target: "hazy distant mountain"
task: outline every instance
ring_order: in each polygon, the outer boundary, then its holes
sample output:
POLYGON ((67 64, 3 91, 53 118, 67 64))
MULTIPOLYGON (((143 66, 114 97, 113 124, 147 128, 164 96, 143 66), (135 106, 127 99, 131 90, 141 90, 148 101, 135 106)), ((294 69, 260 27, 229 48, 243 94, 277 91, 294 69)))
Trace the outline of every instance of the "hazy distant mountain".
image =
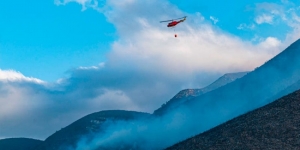
POLYGON ((299 90, 265 106, 233 119, 210 130, 179 143, 167 149, 174 150, 201 149, 205 150, 208 149, 299 149, 300 147, 300 90, 299 90))
POLYGON ((0 140, 0 150, 31 150, 36 146, 42 143, 42 141, 33 139, 25 138, 7 138, 9 139, 4 139, 0 140))
POLYGON ((164 114, 169 111, 174 109, 181 105, 183 103, 191 99, 216 89, 229 83, 237 79, 242 77, 248 73, 249 72, 240 72, 236 73, 228 73, 219 78, 215 81, 209 85, 201 89, 186 89, 181 91, 177 94, 170 100, 165 104, 164 103, 161 107, 154 111, 153 115, 160 115, 164 114))
POLYGON ((34 150, 64 150, 70 148, 75 148, 77 142, 83 137, 90 138, 92 139, 94 133, 100 134, 106 126, 105 127, 107 121, 111 121, 130 120, 140 119, 148 117, 150 117, 150 114, 138 112, 131 111, 115 110, 109 110, 105 111, 102 111, 88 115, 78 120, 73 123, 50 136, 41 144, 37 146, 34 150))

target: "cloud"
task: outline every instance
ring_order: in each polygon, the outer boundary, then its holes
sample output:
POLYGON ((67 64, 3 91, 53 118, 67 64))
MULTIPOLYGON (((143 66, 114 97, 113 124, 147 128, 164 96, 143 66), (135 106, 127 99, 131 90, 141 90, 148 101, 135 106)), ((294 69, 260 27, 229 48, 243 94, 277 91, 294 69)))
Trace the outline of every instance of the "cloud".
POLYGON ((273 50, 274 50, 276 51, 273 51, 273 54, 275 54, 278 52, 275 50, 276 48, 277 47, 278 47, 282 44, 281 41, 274 37, 269 37, 267 38, 262 42, 258 45, 261 45, 259 46, 265 49, 268 49, 272 51, 273 50))
POLYGON ((85 67, 81 66, 76 69, 83 70, 87 70, 94 69, 95 70, 100 69, 105 67, 105 63, 103 62, 101 63, 97 66, 93 66, 85 67))
POLYGON ((27 82, 31 82, 40 83, 40 84, 45 83, 45 82, 39 79, 31 77, 26 77, 22 74, 19 72, 12 70, 1 70, 0 68, 0 81, 9 82, 23 82, 23 81, 27 82))
MULTIPOLYGON (((0 80, 0 96, 1 94, 0 103, 0 124, 1 128, 0 133, 1 137, 27 137, 31 138, 44 139, 52 134, 56 131, 85 115, 102 110, 111 109, 133 110, 138 109, 137 105, 121 90, 113 89, 107 89, 98 85, 93 85, 93 83, 82 83, 80 80, 76 82, 66 83, 72 79, 65 79, 58 83, 41 83, 34 80, 21 80, 13 78, 15 80, 0 80)), ((19 73, 12 72, 17 74, 25 79, 31 79, 19 73)), ((89 69, 84 69, 85 70, 94 70, 94 68, 89 69)), ((3 70, 3 72, 11 72, 9 71, 3 70)))
POLYGON ((253 6, 255 7, 247 6, 245 11, 253 11, 254 15, 252 21, 248 23, 242 23, 236 28, 240 30, 245 30, 250 29, 253 34, 252 40, 254 43, 261 42, 266 39, 271 35, 276 38, 281 40, 281 45, 287 46, 294 41, 300 38, 299 31, 298 29, 300 24, 298 17, 299 15, 299 9, 298 11, 299 2, 293 2, 286 0, 282 0, 281 2, 271 3, 264 2, 262 3, 257 3, 253 6), (264 24, 269 24, 268 26, 264 26, 264 24))
POLYGON ((88 8, 93 8, 100 11, 102 9, 99 9, 99 5, 98 0, 54 0, 54 3, 57 5, 65 5, 72 2, 75 2, 81 5, 82 7, 82 11, 86 10, 88 8))
POLYGON ((215 24, 220 21, 216 18, 212 16, 210 16, 210 18, 213 22, 215 24))
POLYGON ((248 29, 252 30, 255 29, 256 25, 255 27, 255 24, 250 24, 248 25, 244 23, 240 24, 237 28, 239 30, 244 30, 248 29))
POLYGON ((287 24, 288 25, 293 28, 295 29, 299 28, 300 22, 299 10, 298 12, 296 9, 292 9, 292 8, 288 10, 286 14, 288 14, 285 16, 287 16, 285 20, 284 20, 287 24))
POLYGON ((269 24, 273 24, 273 22, 274 16, 272 15, 263 14, 259 16, 258 15, 255 19, 255 22, 258 24, 268 23, 269 24))
POLYGON ((281 4, 273 3, 266 3, 268 2, 259 3, 255 4, 255 11, 256 15, 254 19, 254 20, 258 25, 266 23, 268 24, 272 24, 272 26, 275 22, 279 24, 279 22, 284 21, 287 19, 286 12, 287 6, 288 8, 290 4, 286 2, 283 1, 281 4))
POLYGON ((45 129, 39 130, 42 127, 37 127, 37 121, 43 125, 42 121, 46 120, 35 118, 35 117, 47 112, 43 112, 43 106, 47 105, 49 101, 45 101, 45 99, 41 93, 42 87, 46 84, 37 79, 25 77, 21 74, 14 71, 9 70, 7 71, 2 69, 1 74, 8 74, 13 75, 7 79, 3 79, 3 75, 0 84, 0 96, 1 94, 0 103, 0 127, 1 125, 0 135, 3 137, 23 137, 26 135, 29 137, 38 137, 39 134, 44 135, 45 133, 45 129), (29 134, 26 130, 27 128, 31 133, 29 134), (36 133, 34 128, 36 128, 36 133))
POLYGON ((269 12, 273 14, 280 14, 284 12, 284 6, 283 6, 279 4, 273 3, 264 2, 262 3, 256 3, 255 5, 255 9, 257 12, 266 11, 264 12, 269 12))
MULTIPOLYGON (((0 105, 0 122, 1 128, 0 137, 29 137, 43 139, 58 130, 83 116, 97 111, 111 109, 119 109, 151 112, 172 97, 179 91, 185 88, 202 88, 224 73, 242 71, 250 71, 257 67, 283 50, 286 42, 273 37, 262 38, 257 44, 253 44, 249 41, 245 41, 238 37, 225 32, 211 24, 209 19, 205 20, 201 13, 190 14, 183 12, 167 1, 151 0, 138 1, 134 0, 119 1, 115 0, 99 1, 93 0, 67 0, 59 1, 55 0, 55 4, 60 6, 72 3, 77 3, 81 5, 83 11, 90 8, 104 14, 109 22, 115 26, 119 38, 111 44, 111 49, 107 56, 107 61, 95 66, 82 66, 69 71, 69 76, 60 80, 56 83, 45 83, 38 79, 27 77, 18 72, 6 70, 0 71, 0 102, 6 105, 0 105), (168 29, 165 24, 159 23, 159 21, 188 15, 187 21, 179 24, 175 29, 168 29), (173 34, 179 35, 176 39, 173 34), (20 128, 20 124, 25 125, 20 128)), ((290 39, 297 38, 296 34, 290 34, 290 39)))
POLYGON ((295 15, 297 11, 297 5, 289 1, 282 0, 280 4, 272 3, 266 3, 268 2, 261 3, 257 3, 255 6, 255 11, 256 15, 255 19, 254 19, 257 24, 264 24, 262 23, 274 24, 274 22, 276 19, 278 24, 282 22, 289 26, 292 26, 290 25, 291 23, 289 22, 294 22, 296 18, 295 19, 295 15))

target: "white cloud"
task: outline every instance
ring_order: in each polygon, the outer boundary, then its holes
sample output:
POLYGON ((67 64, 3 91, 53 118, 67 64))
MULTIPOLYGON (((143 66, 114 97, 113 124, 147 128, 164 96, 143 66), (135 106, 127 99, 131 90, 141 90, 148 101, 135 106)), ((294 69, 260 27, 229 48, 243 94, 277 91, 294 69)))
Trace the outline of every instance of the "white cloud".
MULTIPOLYGON (((299 30, 300 26, 299 12, 298 11, 299 6, 299 2, 294 2, 287 0, 282 0, 281 3, 275 4, 277 3, 257 3, 255 7, 255 10, 256 16, 254 20, 257 24, 261 24, 265 23, 272 24, 274 28, 274 33, 278 32, 277 29, 282 29, 286 28, 287 31, 282 33, 284 38, 281 37, 281 47, 285 47, 287 46, 294 41, 300 38, 299 30)), ((259 26, 256 27, 259 28, 259 26)))
MULTIPOLYGON (((40 138, 53 131, 54 123, 50 128, 51 120, 48 125, 43 123, 44 119, 38 117, 44 117, 54 121, 54 118, 50 118, 43 115, 49 113, 45 108, 53 106, 48 104, 52 102, 47 100, 42 93, 44 86, 34 81, 24 79, 22 75, 22 78, 17 77, 12 80, 8 81, 0 81, 0 117, 0 124, 1 128, 0 135, 4 137, 25 137, 40 138), (41 128, 38 124, 50 127, 49 132, 41 128)), ((17 75, 14 71, 12 74, 17 75)))
POLYGON ((257 3, 255 8, 256 16, 254 20, 257 24, 264 24, 262 23, 274 24, 275 22, 278 24, 283 23, 293 28, 294 24, 298 24, 299 22, 299 20, 297 18, 297 11, 299 7, 298 8, 296 4, 287 0, 283 0, 281 1, 282 3, 281 4, 269 3, 257 3))
POLYGON ((105 63, 103 61, 101 64, 100 62, 98 66, 93 66, 85 67, 81 66, 76 69, 85 70, 96 69, 100 69, 105 67, 105 63))
MULTIPOLYGON (((30 78, 22 76, 14 71, 9 71, 3 70, 0 74, 4 72, 13 75, 9 81, 0 79, 0 104, 0 124, 1 128, 0 135, 3 137, 23 137, 43 139, 50 135, 62 127, 67 125, 85 115, 102 110, 111 109, 133 110, 140 109, 134 102, 131 97, 128 97, 124 91, 110 88, 101 87, 97 81, 86 81, 79 79, 75 79, 75 80, 68 78, 62 83, 55 84, 51 86, 47 83, 41 84, 30 78)), ((94 67, 89 69, 77 70, 81 72, 88 71, 95 71, 94 67)))
POLYGON ((38 83, 40 84, 45 83, 45 82, 39 79, 31 77, 26 77, 22 74, 19 72, 17 72, 13 70, 1 70, 0 68, 0 81, 9 82, 13 82, 18 81, 23 82, 21 81, 32 82, 38 83))
POLYGON ((196 13, 195 19, 196 17, 200 19, 197 19, 202 22, 205 20, 205 19, 200 12, 196 12, 195 15, 196 13))
POLYGON ((250 24, 248 25, 244 23, 240 24, 237 28, 237 29, 242 30, 250 29, 251 30, 255 29, 256 25, 255 27, 255 24, 250 24))
POLYGON ((266 39, 259 44, 261 48, 262 47, 264 49, 268 49, 270 53, 273 53, 271 54, 276 55, 278 52, 276 49, 281 46, 282 42, 281 44, 281 41, 274 37, 267 37, 266 39))
MULTIPOLYGON (((179 91, 184 88, 199 88, 208 84, 222 74, 230 72, 251 70, 260 65, 281 51, 285 42, 273 37, 266 38, 256 44, 246 41, 215 28, 199 13, 191 14, 184 13, 175 6, 165 1, 153 0, 146 0, 142 1, 130 0, 123 1, 111 0, 106 1, 102 8, 97 0, 66 0, 54 2, 58 5, 64 5, 74 1, 82 6, 82 11, 89 8, 100 10, 116 28, 119 39, 112 43, 111 50, 107 55, 107 61, 96 66, 78 68, 70 71, 70 76, 61 80, 49 88, 49 84, 45 87, 40 80, 34 78, 26 77, 20 73, 13 71, 0 71, 0 102, 5 104, 0 107, 1 116, 0 120, 2 132, 0 136, 8 137, 13 135, 38 138, 44 138, 64 126, 87 114, 106 109, 120 109, 144 111, 151 112, 167 101, 179 91), (187 20, 179 25, 174 29, 167 28, 165 24, 158 23, 162 20, 177 17, 188 16, 187 20), (26 126, 12 133, 11 127, 26 122, 26 126), (24 81, 31 83, 23 85, 24 81), (41 118, 45 120, 35 121, 41 118), (173 37, 176 32, 177 38, 173 37)), ((293 33, 292 39, 297 35, 293 33)))
POLYGON ((219 22, 218 18, 211 16, 210 17, 210 18, 213 22, 215 25, 218 21, 219 22))
POLYGON ((262 23, 272 24, 273 22, 274 16, 273 15, 263 14, 261 15, 260 15, 255 18, 255 22, 258 24, 264 24, 262 23))
POLYGON ((284 2, 282 2, 283 4, 270 3, 264 2, 262 3, 257 3, 255 7, 256 16, 255 16, 254 20, 257 24, 261 25, 260 24, 268 23, 266 24, 274 24, 276 20, 278 23, 280 19, 281 20, 286 20, 285 7, 288 3, 284 2))
MULTIPOLYGON (((236 37, 217 32, 212 27, 205 25, 194 28, 190 26, 186 25, 187 30, 177 32, 178 36, 178 39, 172 38, 172 32, 168 32, 153 28, 146 31, 142 31, 135 37, 130 37, 130 43, 115 43, 113 46, 113 50, 109 56, 110 60, 118 61, 118 63, 124 64, 124 62, 132 64, 136 63, 144 70, 157 70, 162 73, 168 74, 174 77, 180 71, 189 76, 198 71, 208 71, 215 72, 219 71, 224 72, 228 72, 236 70, 250 70, 256 67, 272 56, 265 51, 255 51, 256 46, 250 45, 244 43, 236 37), (147 35, 151 31, 151 36, 147 35), (256 63, 247 63, 251 61, 256 63)), ((179 75, 182 77, 183 74, 179 75)))
POLYGON ((95 110, 104 110, 102 109, 111 110, 121 109, 124 110, 135 110, 140 108, 133 102, 131 98, 126 95, 126 93, 120 90, 113 90, 103 89, 102 93, 104 94, 100 95, 99 95, 91 100, 90 105, 89 107, 94 109, 95 110), (95 107, 97 108, 94 108, 95 107))
POLYGON ((282 12, 283 10, 283 6, 279 5, 280 4, 272 3, 264 2, 262 3, 258 3, 254 4, 256 5, 256 11, 261 11, 276 12, 282 12))
POLYGON ((293 21, 298 23, 299 25, 300 21, 300 17, 294 12, 290 13, 292 14, 292 19, 293 21))
POLYGON ((82 11, 86 10, 86 9, 91 7, 92 8, 97 9, 95 10, 100 10, 99 7, 99 5, 98 0, 54 0, 54 3, 57 5, 65 5, 71 2, 75 2, 81 5, 82 7, 82 11))

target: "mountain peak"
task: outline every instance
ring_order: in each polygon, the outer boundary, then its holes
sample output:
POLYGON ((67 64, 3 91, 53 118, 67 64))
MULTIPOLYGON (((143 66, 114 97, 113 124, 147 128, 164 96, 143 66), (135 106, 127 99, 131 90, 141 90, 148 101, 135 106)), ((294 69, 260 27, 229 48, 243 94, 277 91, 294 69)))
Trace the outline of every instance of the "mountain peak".
POLYGON ((237 79, 242 77, 248 73, 249 72, 238 72, 236 73, 227 73, 225 74, 209 85, 201 89, 186 89, 182 90, 177 94, 170 100, 168 102, 158 109, 154 111, 154 114, 159 115, 161 115, 172 109, 173 109, 179 106, 183 103, 193 98, 201 95, 216 89, 229 83, 237 79))

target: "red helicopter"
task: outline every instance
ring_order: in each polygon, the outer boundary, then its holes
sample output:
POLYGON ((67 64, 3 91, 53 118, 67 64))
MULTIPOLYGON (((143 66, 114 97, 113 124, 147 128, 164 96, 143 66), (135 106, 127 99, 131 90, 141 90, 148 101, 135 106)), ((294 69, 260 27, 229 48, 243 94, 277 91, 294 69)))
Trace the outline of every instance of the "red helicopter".
MULTIPOLYGON (((169 23, 168 23, 167 27, 174 27, 178 24, 185 21, 186 20, 186 16, 179 18, 170 20, 160 21, 160 23, 165 22, 171 22, 169 23)), ((177 37, 177 34, 175 34, 175 37, 177 37)))

